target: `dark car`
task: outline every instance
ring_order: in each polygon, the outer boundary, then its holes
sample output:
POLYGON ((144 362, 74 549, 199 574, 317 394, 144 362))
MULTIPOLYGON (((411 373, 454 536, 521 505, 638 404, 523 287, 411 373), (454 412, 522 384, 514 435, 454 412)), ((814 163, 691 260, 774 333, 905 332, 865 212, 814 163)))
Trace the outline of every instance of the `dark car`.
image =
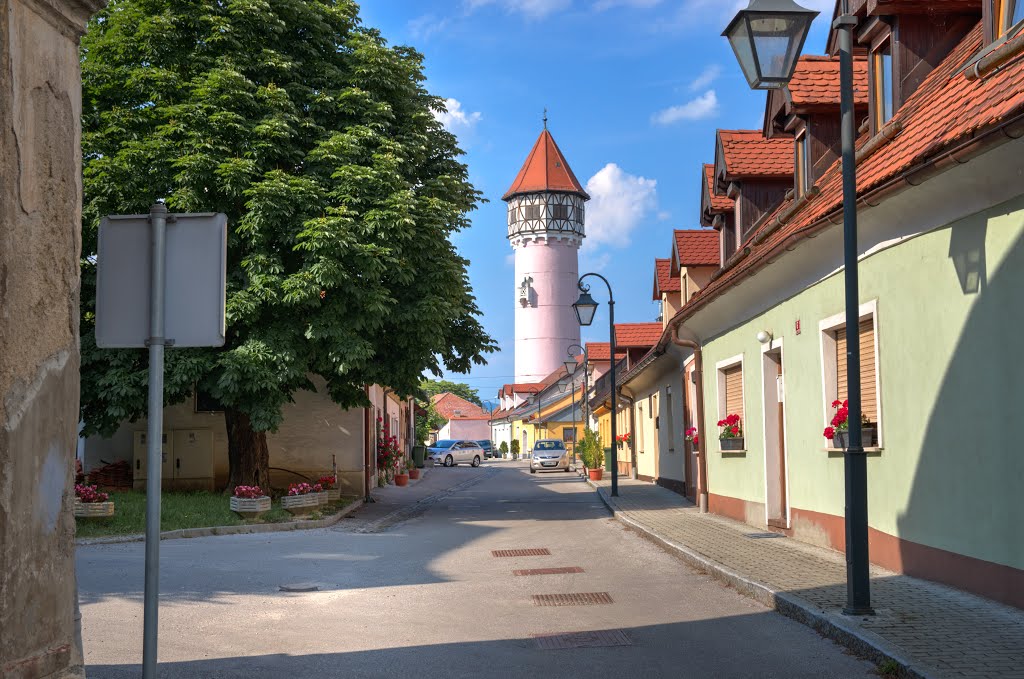
POLYGON ((494 449, 492 441, 488 440, 477 440, 476 442, 483 448, 486 458, 494 457, 494 449))

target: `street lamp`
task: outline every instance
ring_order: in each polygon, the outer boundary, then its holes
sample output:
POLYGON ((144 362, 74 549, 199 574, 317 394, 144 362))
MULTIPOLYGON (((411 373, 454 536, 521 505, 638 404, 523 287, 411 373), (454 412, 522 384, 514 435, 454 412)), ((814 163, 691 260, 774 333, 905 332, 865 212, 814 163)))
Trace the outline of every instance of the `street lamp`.
POLYGON ((819 12, 805 9, 791 0, 752 0, 747 8, 739 12, 721 35, 727 37, 748 82, 753 89, 772 89, 784 87, 791 78, 811 24, 819 12))
MULTIPOLYGON (((836 29, 840 56, 841 141, 844 233, 845 300, 846 312, 848 430, 849 444, 844 457, 845 487, 845 525, 847 580, 847 601, 843 612, 848 615, 866 615, 874 613, 870 603, 866 458, 862 442, 860 363, 858 261, 856 197, 855 139, 852 34, 858 19, 849 13, 849 0, 842 0, 839 14, 831 26, 836 29)), ((723 34, 728 37, 751 87, 757 89, 770 89, 783 86, 790 78, 810 23, 817 14, 787 0, 753 0, 748 8, 740 11, 723 34)))
MULTIPOLYGON (((573 375, 576 365, 574 360, 570 361, 568 360, 564 362, 570 380, 568 385, 571 390, 571 406, 572 428, 572 452, 573 466, 575 469, 576 463, 576 458, 575 449, 577 441, 577 431, 575 409, 575 379, 573 375)), ((560 392, 564 393, 565 385, 559 385, 560 392)))
POLYGON ((614 319, 614 300, 610 284, 602 275, 595 273, 586 273, 578 279, 578 287, 581 293, 577 301, 572 305, 581 326, 588 326, 592 323, 598 304, 589 293, 590 287, 584 284, 586 277, 595 276, 605 283, 609 293, 609 328, 610 362, 609 378, 611 385, 611 437, 612 441, 610 458, 611 476, 611 496, 618 497, 618 489, 617 447, 614 442, 617 434, 617 403, 615 365, 616 345, 614 319))

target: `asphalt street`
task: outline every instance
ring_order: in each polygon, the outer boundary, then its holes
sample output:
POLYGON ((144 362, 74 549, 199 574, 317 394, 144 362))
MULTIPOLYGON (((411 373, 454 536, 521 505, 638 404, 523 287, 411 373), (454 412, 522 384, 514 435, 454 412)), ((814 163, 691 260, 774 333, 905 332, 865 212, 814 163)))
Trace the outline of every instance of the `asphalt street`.
MULTIPOLYGON (((523 463, 494 462, 478 467, 434 468, 424 481, 437 491, 412 504, 370 505, 329 529, 163 541, 161 545, 160 676, 168 678, 443 677, 874 677, 873 667, 807 628, 731 591, 615 521, 592 489, 572 473, 529 474, 523 463), (548 550, 547 555, 494 556, 494 550, 548 550), (280 590, 315 587, 317 591, 289 592, 280 590), (539 568, 549 572, 515 575, 539 568)), ((143 544, 79 546, 77 555, 88 679, 140 677, 142 637, 143 544)))

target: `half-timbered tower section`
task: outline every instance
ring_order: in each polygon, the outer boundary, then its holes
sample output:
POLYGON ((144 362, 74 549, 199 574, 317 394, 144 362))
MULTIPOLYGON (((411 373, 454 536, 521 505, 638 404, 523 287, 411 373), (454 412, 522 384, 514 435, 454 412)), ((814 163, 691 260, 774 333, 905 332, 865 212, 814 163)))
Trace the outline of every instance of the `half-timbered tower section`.
POLYGON ((580 342, 580 329, 571 307, 577 296, 578 252, 584 238, 585 204, 589 197, 576 178, 550 133, 544 128, 511 186, 503 197, 507 204, 507 235, 515 255, 515 363, 516 381, 520 383, 538 382, 562 365, 568 347, 580 342))
POLYGON ((752 228, 762 216, 769 212, 782 201, 793 180, 792 138, 765 139, 761 130, 718 130, 714 167, 715 191, 735 200, 734 227, 721 229, 721 246, 723 267, 735 252, 741 248, 752 228))

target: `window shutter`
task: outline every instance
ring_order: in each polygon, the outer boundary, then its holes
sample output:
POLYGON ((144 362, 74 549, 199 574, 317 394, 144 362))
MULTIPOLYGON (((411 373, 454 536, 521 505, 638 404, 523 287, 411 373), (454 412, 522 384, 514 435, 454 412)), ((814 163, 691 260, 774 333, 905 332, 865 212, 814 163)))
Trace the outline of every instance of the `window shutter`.
MULTIPOLYGON (((862 401, 862 411, 870 422, 877 423, 878 411, 877 407, 875 355, 873 318, 861 320, 859 329, 860 337, 860 366, 862 401)), ((845 328, 841 328, 836 331, 837 399, 841 401, 847 399, 847 345, 845 328)))
POLYGON ((743 405, 742 364, 738 364, 724 370, 726 393, 726 412, 722 415, 736 414, 740 416, 741 422, 745 422, 744 418, 743 405))

